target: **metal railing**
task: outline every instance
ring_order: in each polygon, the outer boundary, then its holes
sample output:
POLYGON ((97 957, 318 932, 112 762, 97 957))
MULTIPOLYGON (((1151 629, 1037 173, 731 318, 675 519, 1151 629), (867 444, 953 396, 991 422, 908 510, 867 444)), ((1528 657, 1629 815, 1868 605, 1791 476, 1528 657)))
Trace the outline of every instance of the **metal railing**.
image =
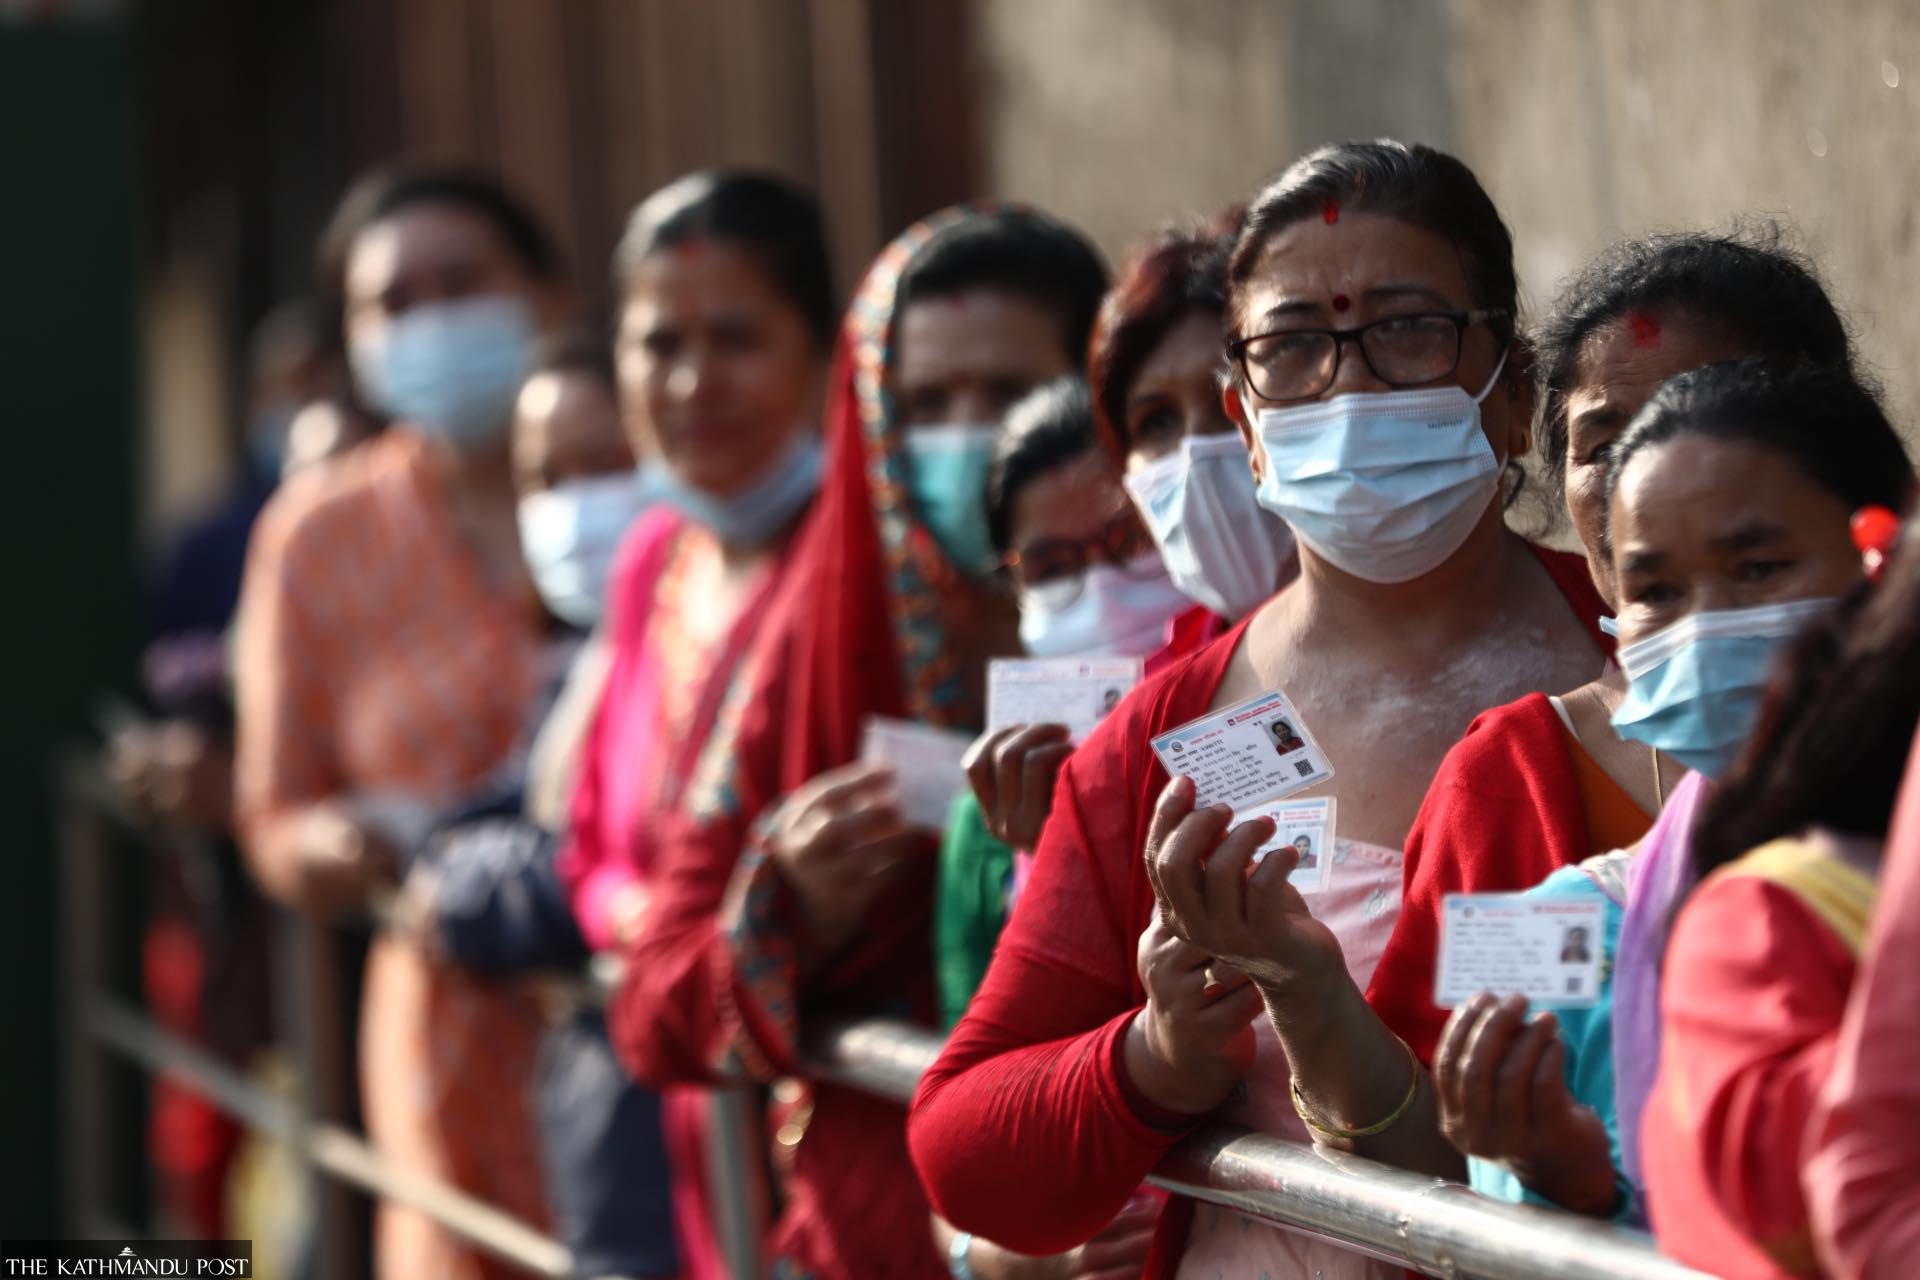
MULTIPOLYGON (((1552 1209, 1489 1199, 1458 1183, 1415 1174, 1354 1156, 1227 1126, 1210 1126, 1178 1144, 1148 1180, 1166 1190, 1433 1275, 1504 1280, 1706 1280, 1702 1274, 1663 1257, 1645 1234, 1552 1209)), ((83 1154, 82 1171, 69 1188, 79 1222, 112 1220, 98 1199, 100 1172, 83 1158, 87 1144, 100 1142, 100 1111, 85 1094, 105 1079, 98 1055, 109 1050, 150 1073, 163 1071, 191 1086, 246 1125, 288 1143, 314 1176, 416 1209, 462 1240, 538 1276, 569 1277, 574 1273, 567 1247, 531 1226, 451 1186, 399 1168, 346 1126, 268 1093, 221 1060, 159 1027, 102 986, 100 958, 78 953, 101 938, 102 823, 117 821, 88 765, 63 773, 63 922, 68 938, 68 1036, 69 1126, 83 1154)), ((828 1028, 810 1042, 809 1063, 815 1077, 906 1103, 940 1050, 940 1037, 920 1026, 873 1021, 828 1028)), ((714 1153, 716 1212, 735 1274, 756 1274, 757 1243, 751 1237, 749 1124, 742 1123, 747 1094, 723 1092, 714 1153)), ((323 1274, 351 1274, 354 1266, 336 1257, 323 1274)))

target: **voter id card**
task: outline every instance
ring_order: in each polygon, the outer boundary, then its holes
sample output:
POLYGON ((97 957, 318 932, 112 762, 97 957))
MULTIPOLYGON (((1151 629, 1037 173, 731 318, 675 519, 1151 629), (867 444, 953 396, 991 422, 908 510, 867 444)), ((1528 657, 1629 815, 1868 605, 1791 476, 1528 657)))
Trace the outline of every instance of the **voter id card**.
POLYGON ((1141 678, 1143 664, 1139 658, 1107 658, 995 659, 988 666, 987 727, 989 732, 1015 725, 1058 724, 1067 727, 1075 744, 1083 740, 1141 678))
POLYGON ((1152 748, 1170 775, 1191 777, 1196 787, 1195 808, 1224 803, 1239 811, 1282 798, 1333 778, 1333 767, 1315 743, 1296 709, 1282 692, 1275 690, 1182 725, 1152 739, 1152 748))
POLYGON ((1326 886, 1335 838, 1335 800, 1332 796, 1267 802, 1235 814, 1234 826, 1261 817, 1273 817, 1276 828, 1274 836, 1255 852, 1253 860, 1256 864, 1284 845, 1293 846, 1298 856, 1298 862, 1288 881, 1303 895, 1319 892, 1326 886))
POLYGON ((911 825, 935 832, 944 831, 952 804, 966 783, 962 760, 971 740, 967 736, 909 721, 870 716, 864 724, 860 761, 888 766, 894 773, 903 816, 911 825))
POLYGON ((1450 1009, 1485 991, 1501 997, 1518 993, 1538 1007, 1587 1008, 1599 1003, 1603 976, 1605 901, 1595 898, 1560 898, 1508 893, 1452 894, 1444 896, 1439 961, 1436 972, 1435 1004, 1450 1009))

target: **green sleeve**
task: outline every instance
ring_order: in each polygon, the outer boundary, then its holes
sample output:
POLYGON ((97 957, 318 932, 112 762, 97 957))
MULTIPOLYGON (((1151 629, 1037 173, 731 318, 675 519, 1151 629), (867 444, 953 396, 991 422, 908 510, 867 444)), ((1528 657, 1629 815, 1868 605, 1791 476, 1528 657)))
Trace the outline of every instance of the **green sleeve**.
POLYGON ((1005 919, 1013 866, 1013 849, 991 836, 976 798, 968 791, 955 800, 941 844, 935 912, 935 969, 944 1026, 949 1029, 959 1020, 983 979, 1005 919))

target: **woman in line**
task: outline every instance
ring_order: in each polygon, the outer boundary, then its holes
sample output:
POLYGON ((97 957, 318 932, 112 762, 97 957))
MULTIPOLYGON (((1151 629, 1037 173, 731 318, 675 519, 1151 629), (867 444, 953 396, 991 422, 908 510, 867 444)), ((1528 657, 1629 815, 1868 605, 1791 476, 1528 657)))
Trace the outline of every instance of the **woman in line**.
POLYGON ((550 1025, 541 1045, 535 1086, 541 1162, 553 1224, 581 1277, 670 1277, 680 1275, 658 1096, 632 1085, 613 1057, 600 1008, 569 993, 589 957, 555 864, 568 790, 606 672, 604 646, 587 632, 599 620, 612 555, 647 500, 620 415, 611 349, 599 336, 575 333, 544 343, 517 403, 511 438, 522 546, 540 598, 557 621, 546 646, 547 675, 527 743, 487 791, 441 823, 409 870, 401 908, 439 959, 496 980, 536 974, 559 980, 550 989, 550 1025))
MULTIPOLYGON (((1188 607, 1122 486, 1120 471, 1096 439, 1092 404, 1084 381, 1070 377, 1040 387, 1010 411, 987 485, 987 512, 996 547, 1004 554, 1020 598, 1022 641, 1028 652, 1061 657, 1136 655, 1160 645, 1171 620, 1188 607)), ((973 792, 957 800, 940 851, 935 918, 935 957, 943 1025, 950 1028, 965 1010, 986 971, 994 946, 1032 860, 989 834, 973 792)), ((1128 1267, 1138 1276, 1161 1201, 1145 1193, 1096 1238, 1064 1257, 1028 1259, 981 1240, 964 1241, 936 1219, 936 1241, 951 1258, 958 1251, 982 1280, 1105 1274, 1128 1267)))
MULTIPOLYGON (((1676 724, 1687 718, 1728 725, 1734 750, 1750 729, 1752 702, 1775 650, 1861 577, 1848 519, 1859 507, 1901 500, 1908 486, 1901 444, 1872 397, 1842 371, 1749 360, 1711 365, 1673 379, 1656 394, 1611 451, 1606 485, 1610 514, 1600 537, 1612 549, 1607 578, 1617 584, 1622 666, 1631 685, 1620 705, 1620 732, 1634 740, 1642 723, 1676 724)), ((1455 1011, 1434 1059, 1443 1128, 1469 1161, 1472 1184, 1501 1198, 1552 1203, 1594 1216, 1639 1217, 1640 1187, 1622 1168, 1614 1092, 1613 973, 1633 851, 1622 846, 1555 871, 1528 894, 1542 900, 1599 902, 1604 910, 1602 982, 1596 1005, 1529 1014, 1525 998, 1482 995, 1455 1011)))
POLYGON ((1803 1177, 1820 1257, 1829 1273, 1844 1280, 1897 1280, 1911 1270, 1920 1242, 1920 1100, 1911 1052, 1920 1039, 1920 1004, 1912 978, 1920 964, 1920 751, 1909 747, 1909 763, 1887 845, 1871 930, 1831 1068, 1809 1136, 1803 1177))
MULTIPOLYGON (((1638 842, 1666 803, 1689 815, 1700 781, 1686 779, 1688 764, 1616 734, 1610 718, 1626 693, 1626 678, 1614 668, 1580 688, 1556 697, 1537 693, 1481 714, 1441 764, 1408 841, 1402 910, 1381 967, 1408 980, 1370 993, 1375 1008, 1430 1063, 1447 1016, 1432 1000, 1443 898, 1450 893, 1517 890, 1537 884, 1556 869, 1638 842)), ((1843 322, 1812 271, 1771 236, 1739 237, 1691 233, 1622 242, 1606 251, 1564 288, 1554 313, 1535 337, 1541 394, 1537 422, 1550 490, 1564 495, 1567 513, 1611 611, 1614 574, 1602 540, 1608 449, 1666 379, 1706 363, 1752 355, 1852 369, 1852 351, 1843 322)))
MULTIPOLYGON (((637 453, 650 458, 654 506, 622 544, 610 582, 603 631, 610 664, 575 782, 560 870, 583 935, 595 950, 625 950, 638 939, 667 828, 684 816, 703 816, 726 804, 725 765, 737 743, 737 713, 728 709, 728 692, 747 675, 743 656, 772 596, 790 570, 795 531, 815 496, 821 467, 817 412, 836 315, 821 214, 812 195, 782 179, 750 172, 708 171, 686 176, 650 196, 635 209, 614 261, 621 298, 617 359, 627 431, 637 453)), ((672 1162, 675 1212, 685 1275, 725 1276, 706 1191, 706 1090, 672 1089, 664 1096, 662 1121, 672 1162)))
MULTIPOLYGON (((1292 536, 1282 520, 1259 506, 1246 447, 1222 407, 1218 386, 1226 262, 1241 213, 1236 207, 1199 232, 1166 232, 1147 242, 1102 304, 1091 342, 1088 366, 1098 438, 1118 466, 1174 581, 1194 603, 1171 622, 1166 644, 1146 658, 1148 675, 1203 646, 1262 603, 1298 571, 1292 536)), ((1007 845, 1030 852, 1045 821, 1059 767, 1072 749, 1062 726, 1009 726, 976 742, 968 757, 969 780, 990 832, 1007 845)))
MULTIPOLYGON (((1398 904, 1400 847, 1435 766, 1475 713, 1527 690, 1582 683, 1602 665, 1597 599, 1579 561, 1538 551, 1505 530, 1500 492, 1503 466, 1528 447, 1532 391, 1515 336, 1511 237, 1476 179, 1458 160, 1427 148, 1386 142, 1327 146, 1290 166, 1251 206, 1230 263, 1227 326, 1234 377, 1222 396, 1253 457, 1262 505, 1289 521, 1300 544, 1301 577, 1222 638, 1140 686, 1065 764, 1033 872, 979 994, 918 1093, 911 1126, 916 1160, 937 1208, 954 1223, 1030 1253, 1059 1252, 1103 1228, 1161 1156, 1199 1121, 1216 1114, 1290 1136, 1304 1134, 1434 1172, 1458 1173, 1460 1162, 1439 1137, 1424 1071, 1362 999, 1398 904), (1282 685, 1338 771, 1326 793, 1344 800, 1326 888, 1310 905, 1284 885, 1295 858, 1276 850, 1242 887, 1251 853, 1273 834, 1270 820, 1244 823, 1201 868, 1231 820, 1220 807, 1194 811, 1192 781, 1167 778, 1148 748, 1154 734, 1282 685)), ((1337 1248, 1212 1211, 1165 1214, 1157 1248, 1160 1273, 1384 1274, 1385 1268, 1337 1248)))
MULTIPOLYGON (((1673 923, 1662 979, 1663 1057, 1640 1135, 1651 1219, 1664 1249, 1681 1260, 1730 1277, 1802 1276, 1818 1273, 1803 1183, 1803 1145, 1819 1090, 1831 1074, 1845 1005, 1856 974, 1881 855, 1920 706, 1920 568, 1909 539, 1888 561, 1880 584, 1858 586, 1785 651, 1757 713, 1753 710, 1764 652, 1753 644, 1753 618, 1683 636, 1651 684, 1649 710, 1671 720, 1749 720, 1758 731, 1704 802, 1693 839, 1696 886, 1673 923)), ((1835 561, 1849 549, 1835 526, 1866 499, 1884 508, 1903 508, 1912 491, 1911 468, 1890 427, 1873 459, 1877 492, 1840 499, 1825 491, 1780 506, 1750 499, 1709 527, 1722 545, 1745 542, 1753 569, 1739 576, 1693 577, 1695 558, 1665 554, 1666 530, 1692 520, 1692 495, 1702 483, 1732 483, 1751 495, 1780 457, 1745 455, 1729 436, 1764 411, 1735 403, 1684 435, 1647 434, 1637 455, 1623 460, 1622 491, 1663 452, 1675 455, 1674 484, 1639 488, 1639 505, 1615 504, 1639 535, 1620 537, 1615 563, 1644 566, 1621 589, 1650 624, 1690 595, 1719 608, 1739 604, 1754 579, 1804 580, 1807 594, 1840 592, 1860 574, 1816 580, 1812 558, 1775 555, 1761 533, 1821 529, 1835 561)), ((1828 427, 1856 413, 1814 376, 1798 403, 1807 434, 1802 463, 1831 478, 1860 467, 1851 436, 1828 427)), ((1675 397, 1681 420, 1691 406, 1675 397)))
MULTIPOLYGON (((253 538, 238 626, 236 816, 250 865, 269 893, 294 908, 327 917, 363 908, 376 888, 390 883, 437 813, 493 776, 519 740, 535 697, 542 612, 520 553, 507 427, 540 330, 558 319, 564 305, 557 254, 533 218, 489 177, 421 169, 376 175, 349 192, 328 234, 326 262, 342 311, 354 375, 364 398, 393 420, 393 429, 325 467, 294 476, 269 503, 253 538)), ((440 1178, 533 1223, 544 1222, 529 1087, 544 1017, 530 994, 434 966, 414 939, 379 937, 368 958, 362 1008, 361 1072, 367 1130, 382 1150, 409 1171, 440 1178)), ((383 1204, 376 1227, 377 1270, 388 1277, 499 1275, 505 1270, 410 1211, 383 1204)))
POLYGON ((1075 367, 1106 279, 1100 261, 1080 235, 1035 212, 952 209, 909 230, 874 265, 848 313, 829 400, 829 459, 821 495, 719 711, 729 749, 715 760, 724 806, 672 815, 657 834, 652 898, 609 1015, 617 1049, 636 1076, 659 1087, 750 1080, 776 1085, 775 1163, 784 1176, 785 1210, 768 1244, 776 1277, 944 1276, 928 1227, 928 1205, 907 1163, 902 1109, 849 1088, 798 1082, 801 1031, 842 1016, 936 1017, 928 945, 935 842, 903 818, 891 769, 856 763, 865 721, 881 714, 940 728, 978 727, 986 659, 1015 651, 1017 619, 1011 595, 994 579, 982 484, 1000 418, 1024 392, 1075 367))

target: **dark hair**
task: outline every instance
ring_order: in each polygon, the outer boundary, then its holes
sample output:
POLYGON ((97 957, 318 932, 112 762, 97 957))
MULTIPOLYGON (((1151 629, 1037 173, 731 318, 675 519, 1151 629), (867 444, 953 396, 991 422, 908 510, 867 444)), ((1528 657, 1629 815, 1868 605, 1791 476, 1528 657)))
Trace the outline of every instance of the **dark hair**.
POLYGON ((1034 482, 1084 456, 1095 447, 1092 403, 1086 383, 1077 376, 1061 376, 1030 391, 1008 410, 987 478, 986 505, 990 535, 995 549, 1003 554, 1011 549, 1013 507, 1020 493, 1034 482))
POLYGON ((896 315, 914 302, 981 289, 1002 291, 1028 300, 1050 311, 1059 320, 1061 343, 1070 363, 1077 366, 1084 359, 1094 316, 1107 285, 1107 270, 1098 252, 1078 231, 1039 211, 1018 208, 982 211, 944 227, 913 255, 897 288, 896 315))
POLYGON ((1692 859, 1701 877, 1767 842, 1816 826, 1884 842, 1920 716, 1920 525, 1909 520, 1878 584, 1863 583, 1791 641, 1775 666, 1753 736, 1728 774, 1710 792, 1695 820, 1692 859))
POLYGON ((1099 442, 1123 465, 1130 446, 1126 425, 1125 405, 1139 370, 1168 332, 1192 311, 1224 316, 1226 305, 1226 260, 1243 211, 1236 205, 1203 228, 1162 230, 1140 247, 1101 305, 1090 341, 1088 371, 1099 442))
POLYGON ((1311 216, 1332 221, 1349 212, 1381 215, 1427 229, 1453 243, 1476 306, 1506 311, 1505 340, 1511 341, 1520 313, 1511 234, 1472 170, 1457 158, 1428 146, 1384 140, 1328 144, 1293 162, 1258 194, 1247 211, 1227 266, 1227 320, 1231 330, 1239 293, 1257 267, 1270 240, 1284 229, 1311 216))
POLYGON ((575 329, 561 332, 541 340, 536 348, 529 378, 542 374, 580 374, 597 380, 611 393, 617 394, 618 380, 611 348, 607 341, 597 334, 584 330, 575 329))
POLYGON ((563 261, 556 246, 534 213, 496 178, 478 170, 420 165, 400 165, 372 172, 355 182, 341 201, 322 236, 319 251, 319 275, 324 301, 337 317, 344 312, 346 266, 355 241, 371 227, 407 209, 428 205, 446 205, 474 215, 494 230, 515 259, 532 276, 540 280, 556 280, 563 272, 563 261))
POLYGON ((801 185, 774 174, 748 170, 712 169, 687 174, 650 195, 633 210, 614 256, 615 281, 623 288, 641 262, 660 252, 692 241, 713 240, 736 246, 754 258, 781 294, 802 314, 821 347, 831 346, 838 318, 822 213, 816 197, 801 185))
POLYGON ((1607 465, 1605 540, 1611 545, 1611 504, 1625 469, 1638 452, 1689 432, 1773 449, 1789 457, 1798 469, 1852 509, 1873 505, 1903 509, 1914 485, 1912 467, 1900 437, 1890 423, 1874 394, 1841 368, 1803 363, 1789 364, 1755 357, 1707 365, 1667 380, 1611 448, 1607 465))
POLYGON ((1563 482, 1568 428, 1568 397, 1585 344, 1597 330, 1637 312, 1669 312, 1724 327, 1747 349, 1743 354, 1828 365, 1845 372, 1854 372, 1853 352, 1845 326, 1808 260, 1787 247, 1779 225, 1762 222, 1724 234, 1695 233, 1659 235, 1620 242, 1608 248, 1562 288, 1552 315, 1534 336, 1540 397, 1536 415, 1545 473, 1556 491, 1563 482))

